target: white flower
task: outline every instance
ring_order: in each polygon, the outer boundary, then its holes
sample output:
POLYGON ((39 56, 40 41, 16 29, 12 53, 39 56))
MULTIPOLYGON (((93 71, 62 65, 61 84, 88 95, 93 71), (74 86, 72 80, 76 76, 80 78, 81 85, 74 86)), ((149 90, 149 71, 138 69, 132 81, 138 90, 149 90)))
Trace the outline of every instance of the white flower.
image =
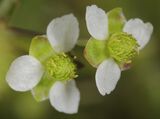
MULTIPOLYGON (((26 55, 18 58, 14 60, 9 69, 6 76, 6 80, 9 85, 13 90, 20 91, 27 91, 31 90, 38 84, 42 77, 44 73, 44 67, 37 59, 32 56, 28 55, 26 55)), ((47 37, 50 43, 53 47, 56 52, 58 53, 67 52, 71 50, 75 45, 78 39, 79 33, 79 25, 77 20, 72 13, 68 15, 66 15, 59 18, 53 19, 50 23, 47 28, 47 37)), ((49 99, 52 106, 58 111, 70 114, 75 113, 79 110, 78 109, 80 98, 80 93, 76 85, 74 80, 72 79, 68 80, 64 81, 58 81, 54 83, 50 90, 49 95, 49 99)))
MULTIPOLYGON (((117 83, 120 78, 121 72, 121 70, 116 62, 112 59, 107 59, 101 63, 98 67, 97 69, 95 79, 96 77, 96 84, 99 91, 101 95, 110 94, 115 88, 117 83)), ((93 6, 88 6, 86 10, 86 18, 87 28, 91 36, 97 40, 107 40, 108 34, 109 36, 108 25, 108 17, 104 10, 103 10, 99 8, 95 5, 91 5, 93 6)), ((141 20, 137 18, 138 19, 132 19, 125 23, 123 30, 123 32, 125 32, 132 35, 137 41, 140 46, 140 49, 142 49, 148 42, 150 38, 153 31, 153 27, 151 23, 145 23, 141 20)))

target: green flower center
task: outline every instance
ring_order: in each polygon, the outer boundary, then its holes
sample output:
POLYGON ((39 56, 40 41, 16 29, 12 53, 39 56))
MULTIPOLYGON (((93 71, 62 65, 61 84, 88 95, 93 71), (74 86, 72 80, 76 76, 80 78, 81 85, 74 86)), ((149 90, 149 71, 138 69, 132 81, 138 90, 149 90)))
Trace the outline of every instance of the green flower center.
POLYGON ((47 71, 49 75, 55 79, 56 80, 67 80, 72 79, 76 77, 77 77, 76 72, 77 69, 75 64, 73 62, 71 58, 67 55, 63 53, 64 54, 61 54, 55 55, 51 57, 47 60, 46 59, 45 66, 47 71))
POLYGON ((138 48, 139 46, 135 38, 134 38, 130 35, 126 34, 128 33, 121 32, 117 32, 119 33, 115 33, 111 35, 108 41, 108 49, 111 56, 112 57, 117 61, 120 63, 126 63, 131 61, 131 59, 135 57, 138 53, 138 48))

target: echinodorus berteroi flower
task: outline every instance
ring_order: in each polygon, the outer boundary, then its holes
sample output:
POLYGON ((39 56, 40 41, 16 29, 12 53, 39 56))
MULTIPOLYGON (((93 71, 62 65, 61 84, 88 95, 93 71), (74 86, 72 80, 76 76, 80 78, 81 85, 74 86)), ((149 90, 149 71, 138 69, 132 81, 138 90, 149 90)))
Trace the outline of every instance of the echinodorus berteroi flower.
POLYGON ((46 35, 38 36, 34 37, 30 46, 29 55, 25 55, 18 58, 14 60, 10 67, 6 77, 6 81, 13 90, 20 91, 27 91, 31 90, 34 97, 37 101, 42 101, 49 98, 51 105, 58 111, 70 114, 77 113, 80 99, 80 94, 74 79, 77 77, 77 67, 74 62, 74 58, 67 53, 72 50, 76 44, 79 34, 79 25, 77 20, 72 13, 67 15, 54 19, 48 24, 47 31, 46 35))
POLYGON ((140 49, 141 50, 147 44, 150 38, 153 31, 153 27, 151 23, 144 23, 141 19, 137 18, 135 19, 131 19, 128 21, 126 21, 121 8, 116 8, 112 10, 107 13, 103 10, 95 5, 90 5, 92 6, 87 6, 86 11, 86 22, 88 31, 92 37, 89 39, 87 43, 84 51, 84 55, 87 60, 93 67, 97 68, 96 74, 95 77, 96 81, 96 85, 101 95, 109 94, 114 90, 119 79, 120 79, 121 71, 125 70, 129 67, 132 62, 133 58, 138 55, 140 49))

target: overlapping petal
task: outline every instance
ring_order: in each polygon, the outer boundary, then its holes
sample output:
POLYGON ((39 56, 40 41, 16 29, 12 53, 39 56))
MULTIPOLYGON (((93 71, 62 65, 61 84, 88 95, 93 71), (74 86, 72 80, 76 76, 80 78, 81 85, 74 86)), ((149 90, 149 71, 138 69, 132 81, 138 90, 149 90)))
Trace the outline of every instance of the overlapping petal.
POLYGON ((106 11, 104 11, 96 6, 97 5, 91 5, 93 6, 88 6, 86 9, 86 20, 87 28, 92 37, 93 37, 98 40, 105 40, 107 38, 108 34, 108 18, 105 12, 106 11))
POLYGON ((8 72, 7 71, 6 80, 7 82, 11 88, 17 91, 26 91, 30 90, 38 84, 42 76, 44 71, 43 72, 43 68, 41 64, 38 60, 31 56, 25 55, 26 56, 22 56, 14 60, 11 65, 8 72))
POLYGON ((115 62, 115 61, 111 59, 106 59, 108 60, 103 61, 99 66, 97 69, 96 74, 96 85, 100 93, 100 94, 104 96, 106 93, 109 94, 114 90, 117 83, 120 78, 121 72, 120 68, 119 67, 115 62))
POLYGON ((135 37, 138 42, 140 46, 140 49, 144 48, 145 46, 149 41, 153 31, 153 27, 151 23, 144 23, 141 19, 137 18, 135 19, 130 19, 125 25, 123 29, 123 31, 133 35, 135 37))
POLYGON ((80 94, 78 88, 77 88, 74 80, 69 80, 71 81, 64 82, 66 83, 58 81, 56 82, 55 83, 52 87, 49 93, 49 99, 51 104, 54 108, 60 112, 62 112, 70 114, 77 113, 80 99, 80 94))
POLYGON ((75 45, 78 39, 79 33, 79 26, 78 22, 76 18, 73 14, 68 14, 70 15, 65 15, 59 18, 53 19, 49 24, 47 28, 47 37, 48 39, 55 51, 60 52, 67 52, 71 50, 75 45))

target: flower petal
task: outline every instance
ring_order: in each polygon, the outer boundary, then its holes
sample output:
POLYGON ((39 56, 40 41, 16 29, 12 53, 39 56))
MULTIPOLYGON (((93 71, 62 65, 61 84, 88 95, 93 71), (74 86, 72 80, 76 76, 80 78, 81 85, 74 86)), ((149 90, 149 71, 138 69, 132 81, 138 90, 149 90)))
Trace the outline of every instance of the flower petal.
POLYGON ((49 24, 47 28, 47 36, 49 41, 54 49, 55 50, 58 52, 67 52, 71 50, 75 45, 78 39, 79 33, 79 26, 78 22, 76 18, 73 14, 68 14, 70 15, 66 15, 59 18, 53 19, 49 24))
POLYGON ((40 62, 33 57, 32 56, 24 55, 26 56, 22 56, 13 61, 13 62, 10 67, 8 73, 7 71, 6 80, 7 82, 12 89, 18 91, 26 91, 30 90, 38 84, 42 76, 44 71, 43 72, 43 68, 40 62))
POLYGON ((125 25, 123 29, 123 31, 133 35, 137 40, 140 46, 140 49, 144 48, 144 47, 148 42, 149 41, 153 31, 153 27, 151 23, 144 23, 141 19, 137 18, 135 19, 130 19, 125 25))
POLYGON ((70 81, 64 83, 59 81, 56 82, 52 87, 49 93, 49 97, 51 105, 57 110, 60 112, 62 112, 70 114, 77 113, 80 99, 80 94, 78 88, 77 88, 74 80, 70 80, 70 81))
POLYGON ((106 11, 104 11, 96 6, 97 5, 93 5, 91 6, 87 6, 86 11, 86 22, 88 30, 92 37, 93 37, 98 40, 105 40, 107 38, 108 34, 108 18, 105 12, 106 11))
POLYGON ((99 65, 98 69, 97 67, 96 76, 96 84, 98 89, 100 93, 100 94, 104 96, 106 93, 109 94, 114 90, 117 83, 120 77, 121 72, 119 67, 112 59, 108 59, 104 61, 99 65))

